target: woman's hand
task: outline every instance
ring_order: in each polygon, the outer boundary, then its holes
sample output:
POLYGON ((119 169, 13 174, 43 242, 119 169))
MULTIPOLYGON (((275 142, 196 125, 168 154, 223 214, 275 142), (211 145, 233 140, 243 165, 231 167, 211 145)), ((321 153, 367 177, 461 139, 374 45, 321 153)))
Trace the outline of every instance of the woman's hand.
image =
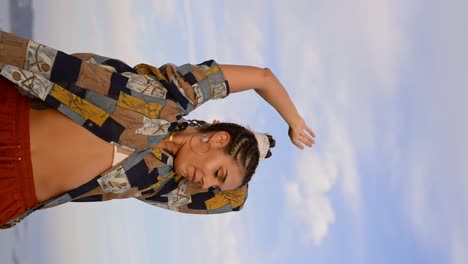
POLYGON ((292 143, 300 149, 304 149, 304 145, 309 146, 307 147, 312 147, 315 142, 314 138, 316 137, 313 131, 309 128, 301 116, 300 118, 291 125, 289 127, 288 134, 292 143))

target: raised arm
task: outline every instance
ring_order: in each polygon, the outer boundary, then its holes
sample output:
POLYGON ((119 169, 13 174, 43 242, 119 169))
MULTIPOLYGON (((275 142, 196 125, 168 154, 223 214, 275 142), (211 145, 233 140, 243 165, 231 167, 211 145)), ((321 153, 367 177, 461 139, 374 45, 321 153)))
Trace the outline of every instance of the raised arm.
POLYGON ((285 88, 272 72, 267 68, 260 68, 251 66, 231 65, 220 65, 225 77, 225 79, 229 81, 231 94, 232 93, 240 92, 253 89, 267 102, 276 109, 289 126, 288 134, 293 144, 297 146, 298 148, 303 149, 303 144, 311 148, 314 143, 315 133, 309 128, 303 119, 299 114, 294 104, 290 98, 285 88))

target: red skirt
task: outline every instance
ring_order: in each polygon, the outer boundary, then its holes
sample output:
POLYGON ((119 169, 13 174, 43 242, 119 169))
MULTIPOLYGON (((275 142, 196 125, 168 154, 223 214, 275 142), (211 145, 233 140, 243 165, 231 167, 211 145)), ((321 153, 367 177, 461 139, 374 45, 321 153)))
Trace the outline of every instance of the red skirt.
POLYGON ((15 86, 2 76, 0 76, 0 226, 10 221, 38 203, 36 196, 35 191, 31 160, 30 147, 29 124, 30 99, 24 96, 20 95, 15 86))

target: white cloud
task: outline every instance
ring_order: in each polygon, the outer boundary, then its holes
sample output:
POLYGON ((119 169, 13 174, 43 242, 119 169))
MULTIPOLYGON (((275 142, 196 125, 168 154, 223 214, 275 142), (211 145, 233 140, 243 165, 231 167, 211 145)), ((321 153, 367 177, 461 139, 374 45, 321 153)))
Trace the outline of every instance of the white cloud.
POLYGON ((466 249, 467 243, 468 242, 466 236, 467 232, 466 228, 465 230, 453 230, 453 233, 451 234, 450 243, 451 251, 450 253, 452 257, 453 263, 454 264, 464 264, 468 263, 468 253, 466 249))
MULTIPOLYGON (((293 192, 296 187, 301 195, 301 209, 308 212, 297 220, 308 224, 310 237, 317 245, 325 237, 334 218, 333 208, 328 198, 328 193, 335 185, 340 186, 344 197, 343 201, 353 213, 359 224, 363 227, 361 181, 358 165, 358 158, 368 156, 375 151, 377 132, 375 108, 387 105, 394 100, 395 85, 398 81, 396 71, 402 56, 402 41, 399 34, 400 28, 395 16, 392 1, 371 1, 363 0, 358 3, 336 2, 323 3, 312 10, 306 1, 292 6, 285 1, 279 1, 275 12, 279 35, 279 57, 281 65, 280 76, 287 87, 300 86, 291 95, 298 108, 311 128, 318 135, 313 158, 306 154, 301 154, 294 167, 299 168, 291 186, 286 187, 290 203, 296 203, 298 199, 293 192), (305 181, 304 174, 309 176, 305 181), (316 175, 321 175, 315 180, 316 175)), ((387 142, 395 142, 395 135, 389 130, 387 142)), ((396 119, 396 114, 388 111, 388 118, 392 120, 396 119)), ((397 124, 384 125, 395 131, 397 124)))
MULTIPOLYGON (((264 54, 265 36, 261 29, 261 22, 265 15, 261 3, 255 2, 250 3, 249 9, 245 9, 245 3, 234 1, 224 2, 224 10, 214 10, 212 1, 205 1, 195 5, 188 1, 184 1, 184 8, 184 30, 189 39, 187 43, 191 56, 191 61, 203 60, 212 58, 223 64, 243 64, 264 67, 264 54), (205 40, 200 50, 196 50, 194 41, 195 29, 197 38, 205 40), (197 18, 201 19, 203 26, 201 27, 190 13, 197 12, 197 18), (214 12, 223 12, 223 16, 216 16, 214 12), (224 25, 224 28, 219 28, 219 25, 224 25), (221 24, 219 19, 224 19, 221 24)), ((253 118, 252 113, 257 111, 261 105, 267 105, 257 94, 252 91, 251 92, 233 95, 221 101, 212 101, 193 113, 191 117, 210 121, 215 119, 238 123, 242 125, 250 124, 254 130, 263 131, 267 129, 264 119, 264 114, 258 113, 253 118)), ((276 114, 271 107, 268 113, 276 114)))
POLYGON ((100 51, 104 52, 105 51, 107 46, 106 41, 105 41, 100 29, 100 24, 98 20, 98 14, 95 14, 90 17, 88 21, 90 24, 89 30, 90 30, 89 34, 93 39, 92 44, 87 47, 82 47, 79 52, 83 51, 84 52, 90 52, 98 54, 106 54, 98 52, 100 51))
POLYGON ((237 263, 242 263, 241 259, 242 245, 239 240, 239 231, 237 228, 242 228, 234 224, 233 215, 222 215, 220 216, 214 216, 202 220, 203 233, 209 234, 209 239, 206 240, 209 251, 204 253, 209 253, 210 257, 206 260, 215 259, 224 263, 234 264, 237 263), (237 230, 237 233, 233 231, 237 230))
MULTIPOLYGON (((408 185, 407 183, 408 189, 406 193, 408 194, 407 212, 413 225, 417 233, 425 239, 427 239, 426 232, 429 229, 434 229, 434 227, 428 225, 428 218, 430 218, 430 208, 427 203, 428 194, 427 185, 424 178, 429 173, 423 160, 419 159, 413 159, 411 163, 411 167, 409 169, 409 173, 410 177, 407 177, 408 185)), ((429 232, 433 233, 434 231, 429 232)))
POLYGON ((335 216, 334 211, 328 197, 329 193, 335 184, 339 183, 347 200, 348 205, 354 210, 360 210, 360 180, 358 176, 354 151, 355 147, 351 143, 341 124, 335 120, 328 119, 331 121, 327 125, 333 126, 321 131, 327 131, 327 136, 323 136, 320 140, 320 149, 315 152, 308 151, 300 154, 295 164, 296 170, 291 174, 296 176, 285 188, 286 200, 288 200, 290 213, 298 216, 296 221, 300 221, 301 225, 306 226, 307 240, 314 242, 318 246, 328 233, 329 227, 335 220, 335 216))
POLYGON ((266 19, 268 15, 264 9, 263 2, 261 1, 226 1, 224 9, 224 36, 226 37, 223 42, 224 52, 224 58, 231 63, 239 63, 264 67, 264 59, 266 55, 264 49, 267 44, 265 39, 264 26, 262 22, 266 19), (245 7, 247 3, 248 8, 245 7))
POLYGON ((48 209, 46 215, 48 220, 46 226, 48 237, 48 244, 61 246, 50 246, 52 260, 49 263, 117 263, 149 263, 149 255, 140 253, 149 251, 144 237, 146 225, 139 225, 134 223, 141 223, 142 210, 134 210, 138 207, 142 208, 141 205, 128 206, 137 201, 117 201, 95 204, 88 204, 73 203, 60 206, 60 208, 48 209), (123 207, 125 211, 133 208, 132 214, 127 214, 122 212, 123 207))
POLYGON ((111 27, 109 28, 102 28, 100 32, 108 32, 110 37, 108 44, 111 49, 112 47, 116 57, 126 62, 130 65, 134 65, 138 63, 147 62, 144 55, 138 50, 139 36, 137 31, 140 27, 137 19, 135 19, 132 13, 132 1, 120 1, 117 6, 114 1, 109 1, 105 3, 105 9, 107 12, 96 14, 96 16, 102 16, 102 19, 107 19, 111 27))
POLYGON ((6 0, 0 0, 0 6, 2 7, 0 11, 0 28, 5 31, 8 31, 10 28, 10 18, 9 13, 10 5, 10 1, 6 0))
POLYGON ((42 1, 41 4, 34 4, 35 16, 35 40, 63 51, 71 53, 78 52, 91 52, 112 57, 116 57, 132 65, 145 61, 145 57, 140 52, 137 45, 139 40, 137 32, 140 28, 140 19, 134 17, 132 13, 132 8, 131 1, 120 1, 118 5, 111 1, 82 1, 78 2, 68 1, 49 1, 42 1), (86 16, 81 16, 76 14, 86 14, 86 16))
MULTIPOLYGON (((420 140, 414 139, 414 143, 406 150, 409 154, 403 156, 405 167, 400 172, 404 177, 399 183, 404 191, 406 213, 416 236, 425 247, 436 252, 443 252, 449 255, 455 264, 467 263, 468 257, 465 249, 468 242, 468 229, 466 225, 468 208, 468 196, 465 192, 468 188, 468 181, 463 178, 468 171, 455 167, 464 163, 461 158, 452 157, 450 162, 438 155, 431 154, 442 151, 440 147, 434 144, 430 147, 427 143, 428 139, 423 136, 419 135, 420 140)), ((444 156, 451 155, 445 152, 444 156)), ((464 155, 468 155, 466 150, 464 155)))
POLYGON ((368 43, 367 47, 370 56, 368 56, 371 72, 368 73, 374 75, 379 79, 380 90, 384 92, 383 96, 394 96, 397 89, 397 67, 406 53, 406 43, 404 43, 404 39, 401 35, 402 30, 396 22, 400 19, 398 11, 399 4, 393 1, 383 0, 379 1, 367 0, 362 0, 354 6, 360 6, 360 13, 355 17, 359 22, 360 29, 364 31, 361 36, 367 38, 364 41, 368 43))
POLYGON ((357 153, 358 149, 350 136, 349 129, 346 128, 342 119, 338 117, 329 115, 327 118, 329 128, 324 130, 327 136, 322 140, 324 140, 322 148, 326 149, 324 155, 327 160, 325 161, 330 169, 328 170, 334 170, 338 175, 343 192, 346 198, 346 202, 350 208, 357 212, 361 206, 361 200, 360 179, 357 166, 357 153))
MULTIPOLYGON (((466 160, 468 153, 468 141, 465 137, 468 133, 468 122, 462 115, 468 112, 468 105, 466 104, 468 79, 464 70, 468 65, 468 53, 465 48, 468 41, 460 25, 461 19, 465 17, 462 10, 466 3, 449 2, 450 4, 430 7, 432 19, 422 20, 432 32, 427 35, 431 44, 431 49, 427 51, 429 55, 426 66, 414 71, 416 75, 422 75, 419 85, 413 88, 414 94, 422 96, 412 104, 409 114, 415 117, 407 122, 412 126, 403 135, 409 143, 400 150, 401 168, 395 172, 400 175, 398 183, 404 191, 406 214, 418 240, 432 251, 449 256, 451 263, 468 263, 466 247, 468 243, 468 192, 468 166, 466 160)), ((415 43, 413 49, 420 49, 419 43, 415 43)), ((420 12, 415 5, 413 12, 420 12)))
POLYGON ((302 239, 307 241, 311 241, 316 245, 320 245, 321 242, 325 237, 328 232, 329 226, 331 224, 335 221, 335 216, 329 200, 324 193, 318 192, 313 192, 309 194, 304 194, 311 191, 300 188, 298 183, 294 182, 292 183, 286 183, 285 190, 286 199, 289 204, 291 212, 296 218, 297 216, 300 225, 309 226, 304 231, 302 239))
POLYGON ((165 0, 152 0, 149 5, 152 13, 154 16, 163 19, 169 19, 173 18, 176 14, 178 7, 179 9, 178 2, 179 1, 165 0))
POLYGON ((452 107, 461 109, 465 108, 458 99, 451 100, 450 105, 445 104, 438 95, 432 99, 442 104, 440 109, 433 107, 429 108, 423 104, 417 105, 426 113, 435 119, 417 122, 418 129, 407 135, 411 143, 402 150, 401 158, 403 166, 398 172, 401 176, 398 183, 402 186, 405 202, 405 210, 415 234, 421 244, 431 250, 449 255, 453 263, 459 264, 468 262, 468 256, 465 249, 468 242, 468 228, 466 224, 468 220, 468 193, 468 181, 466 177, 468 170, 465 159, 468 154, 468 143, 462 139, 468 132, 467 122, 454 116, 449 117, 443 112, 452 107), (432 128, 434 123, 439 124, 440 128, 436 128, 432 131, 428 131, 426 127, 432 128), (444 138, 444 141, 434 140, 436 138, 444 138))
MULTIPOLYGON (((402 157, 407 165, 419 160, 425 172, 421 178, 422 183, 414 181, 406 189, 408 200, 414 199, 411 193, 419 188, 423 194, 420 203, 408 206, 408 217, 413 220, 412 225, 418 238, 450 256, 452 263, 457 264, 468 263, 468 255, 466 249, 468 242, 468 177, 468 164, 465 159, 468 155, 468 141, 465 137, 468 133, 468 121, 464 117, 468 111, 468 105, 466 104, 468 79, 465 70, 468 66, 468 53, 465 48, 468 42, 463 26, 467 21, 464 11, 468 4, 463 1, 453 1, 443 5, 431 5, 432 11, 430 19, 423 20, 431 30, 429 41, 431 45, 429 62, 421 71, 424 77, 420 86, 415 88, 419 93, 424 95, 415 106, 419 118, 415 123, 416 128, 410 136, 411 142, 408 147, 409 154, 402 157)), ((418 177, 417 173, 411 173, 409 177, 418 177)), ((414 49, 420 49, 415 44, 414 49)), ((399 183, 404 183, 403 178, 399 183)))
POLYGON ((195 45, 193 27, 193 20, 191 6, 191 2, 187 0, 185 0, 183 9, 184 13, 184 19, 185 23, 184 25, 186 30, 186 34, 185 38, 189 52, 189 58, 188 62, 195 62, 197 57, 197 55, 195 45))
MULTIPOLYGON (((170 263, 183 263, 188 261, 194 263, 227 263, 231 264, 244 263, 246 259, 250 259, 250 255, 246 255, 245 245, 248 243, 244 238, 246 234, 245 221, 244 216, 238 213, 232 213, 216 215, 201 215, 195 216, 193 215, 179 214, 172 212, 169 217, 157 218, 159 223, 163 223, 168 234, 162 234, 165 245, 175 245, 165 251, 168 256, 162 259, 168 259, 170 263), (183 254, 181 254, 181 248, 183 248, 183 254)), ((154 212, 154 215, 160 216, 161 214, 154 212)), ((158 252, 153 255, 158 255, 158 252)))

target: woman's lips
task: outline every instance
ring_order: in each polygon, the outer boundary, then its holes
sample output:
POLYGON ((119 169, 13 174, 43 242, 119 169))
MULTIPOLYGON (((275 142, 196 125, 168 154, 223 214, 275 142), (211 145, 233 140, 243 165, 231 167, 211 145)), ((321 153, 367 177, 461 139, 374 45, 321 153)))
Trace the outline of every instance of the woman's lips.
POLYGON ((196 171, 195 168, 191 177, 190 181, 195 182, 196 176, 196 171))
POLYGON ((192 182, 196 182, 196 169, 194 169, 192 173, 187 176, 187 179, 192 182))

